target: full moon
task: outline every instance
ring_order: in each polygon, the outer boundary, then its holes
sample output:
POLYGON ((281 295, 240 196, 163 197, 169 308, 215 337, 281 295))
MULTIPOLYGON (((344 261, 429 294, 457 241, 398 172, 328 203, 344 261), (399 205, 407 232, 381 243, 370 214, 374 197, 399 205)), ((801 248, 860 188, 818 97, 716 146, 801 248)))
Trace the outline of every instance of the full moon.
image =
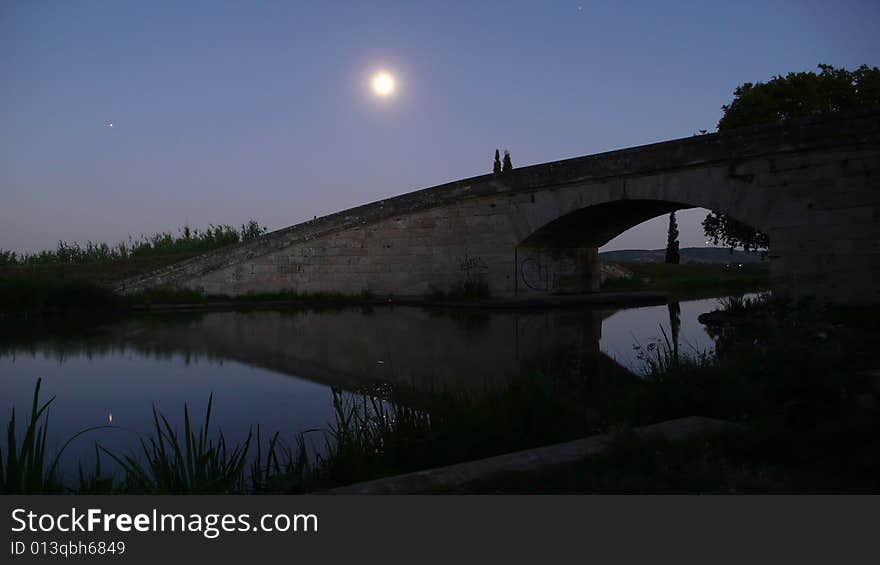
POLYGON ((391 74, 385 71, 381 71, 374 75, 371 82, 374 93, 381 97, 387 97, 393 93, 395 88, 395 79, 391 74))

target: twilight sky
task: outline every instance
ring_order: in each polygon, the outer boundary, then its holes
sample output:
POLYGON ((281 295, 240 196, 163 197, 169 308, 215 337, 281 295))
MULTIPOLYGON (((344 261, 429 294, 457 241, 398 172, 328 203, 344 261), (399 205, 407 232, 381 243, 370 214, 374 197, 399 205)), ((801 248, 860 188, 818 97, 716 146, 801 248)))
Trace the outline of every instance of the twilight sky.
MULTIPOLYGON (((59 239, 115 242, 132 235, 216 223, 240 224, 252 217, 274 229, 371 201, 490 171, 495 148, 509 148, 515 167, 693 135, 700 129, 713 130, 736 85, 794 71, 814 69, 819 62, 848 67, 880 64, 880 3, 875 0, 705 1, 457 1, 366 2, 28 1, 3 0, 0 12, 0 249, 30 250, 54 246, 59 239), (377 100, 368 87, 369 76, 380 68, 395 74, 399 89, 390 100, 377 100)), ((667 222, 661 217, 624 233, 605 249, 664 247, 667 222)), ((703 245, 699 211, 680 213, 681 246, 703 245)))

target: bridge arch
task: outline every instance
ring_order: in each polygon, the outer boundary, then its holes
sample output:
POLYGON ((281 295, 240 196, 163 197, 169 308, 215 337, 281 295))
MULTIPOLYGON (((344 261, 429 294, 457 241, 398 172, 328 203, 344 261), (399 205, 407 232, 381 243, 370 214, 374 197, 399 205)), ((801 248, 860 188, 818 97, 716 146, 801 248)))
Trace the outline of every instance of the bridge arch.
MULTIPOLYGON (((562 214, 536 229, 516 245, 517 276, 515 294, 528 293, 571 293, 595 291, 599 290, 601 278, 598 250, 617 236, 646 221, 680 210, 706 207, 700 204, 658 199, 637 199, 628 198, 597 203, 562 214)), ((748 221, 743 220, 743 210, 728 208, 725 214, 748 225, 748 221)), ((665 241, 656 244, 664 245, 665 241)))

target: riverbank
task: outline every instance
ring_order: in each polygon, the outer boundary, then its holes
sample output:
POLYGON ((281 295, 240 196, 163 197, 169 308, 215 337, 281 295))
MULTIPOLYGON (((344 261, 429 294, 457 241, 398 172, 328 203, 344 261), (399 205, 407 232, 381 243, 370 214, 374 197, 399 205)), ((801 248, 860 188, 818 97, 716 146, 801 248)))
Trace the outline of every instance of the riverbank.
POLYGON ((518 298, 469 300, 450 299, 438 300, 432 297, 406 296, 390 297, 383 299, 366 296, 324 295, 306 296, 284 300, 257 297, 245 300, 230 298, 221 299, 208 297, 202 302, 164 303, 133 303, 131 309, 137 311, 186 311, 265 308, 313 307, 317 305, 330 306, 404 306, 455 309, 485 309, 490 310, 505 309, 558 308, 564 307, 662 304, 666 302, 667 294, 659 291, 635 291, 605 292, 571 295, 555 295, 544 297, 522 297, 518 298))
POLYGON ((728 265, 695 263, 677 264, 634 262, 620 262, 616 263, 633 275, 628 277, 617 277, 605 281, 602 286, 602 291, 620 291, 629 290, 652 291, 662 291, 674 296, 690 296, 705 293, 739 293, 770 289, 771 285, 769 267, 767 263, 749 263, 728 265))
POLYGON ((735 268, 719 265, 625 264, 626 270, 633 273, 632 277, 607 280, 600 292, 567 295, 523 296, 508 298, 493 298, 486 292, 433 293, 423 296, 380 296, 367 292, 357 294, 276 292, 233 297, 209 295, 194 290, 157 288, 132 295, 119 295, 110 290, 114 282, 141 269, 154 268, 157 261, 170 261, 169 257, 149 257, 87 265, 6 266, 0 269, 0 315, 65 315, 84 316, 141 311, 181 310, 332 306, 373 306, 389 303, 405 305, 451 308, 515 308, 560 307, 574 305, 601 305, 661 303, 668 297, 710 295, 725 292, 740 293, 769 287, 769 275, 765 268, 750 266, 735 268))

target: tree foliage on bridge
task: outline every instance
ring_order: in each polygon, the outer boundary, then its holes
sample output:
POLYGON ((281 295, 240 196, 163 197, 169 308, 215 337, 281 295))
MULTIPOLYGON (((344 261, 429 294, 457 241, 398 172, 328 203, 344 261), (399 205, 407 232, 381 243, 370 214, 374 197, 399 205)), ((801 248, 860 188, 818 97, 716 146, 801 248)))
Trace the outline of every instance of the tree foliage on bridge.
POLYGON ((502 172, 510 172, 513 168, 509 151, 505 150, 502 168, 502 172))
MULTIPOLYGON (((722 107, 724 113, 718 124, 718 131, 754 125, 772 123, 786 120, 866 107, 880 106, 880 68, 863 65, 852 71, 823 64, 819 64, 819 72, 800 72, 777 76, 765 83, 744 83, 735 89, 733 102, 722 107)), ((710 211, 703 223, 704 232, 716 245, 720 242, 732 248, 740 246, 747 250, 767 249, 769 242, 767 235, 723 214, 710 211)))

